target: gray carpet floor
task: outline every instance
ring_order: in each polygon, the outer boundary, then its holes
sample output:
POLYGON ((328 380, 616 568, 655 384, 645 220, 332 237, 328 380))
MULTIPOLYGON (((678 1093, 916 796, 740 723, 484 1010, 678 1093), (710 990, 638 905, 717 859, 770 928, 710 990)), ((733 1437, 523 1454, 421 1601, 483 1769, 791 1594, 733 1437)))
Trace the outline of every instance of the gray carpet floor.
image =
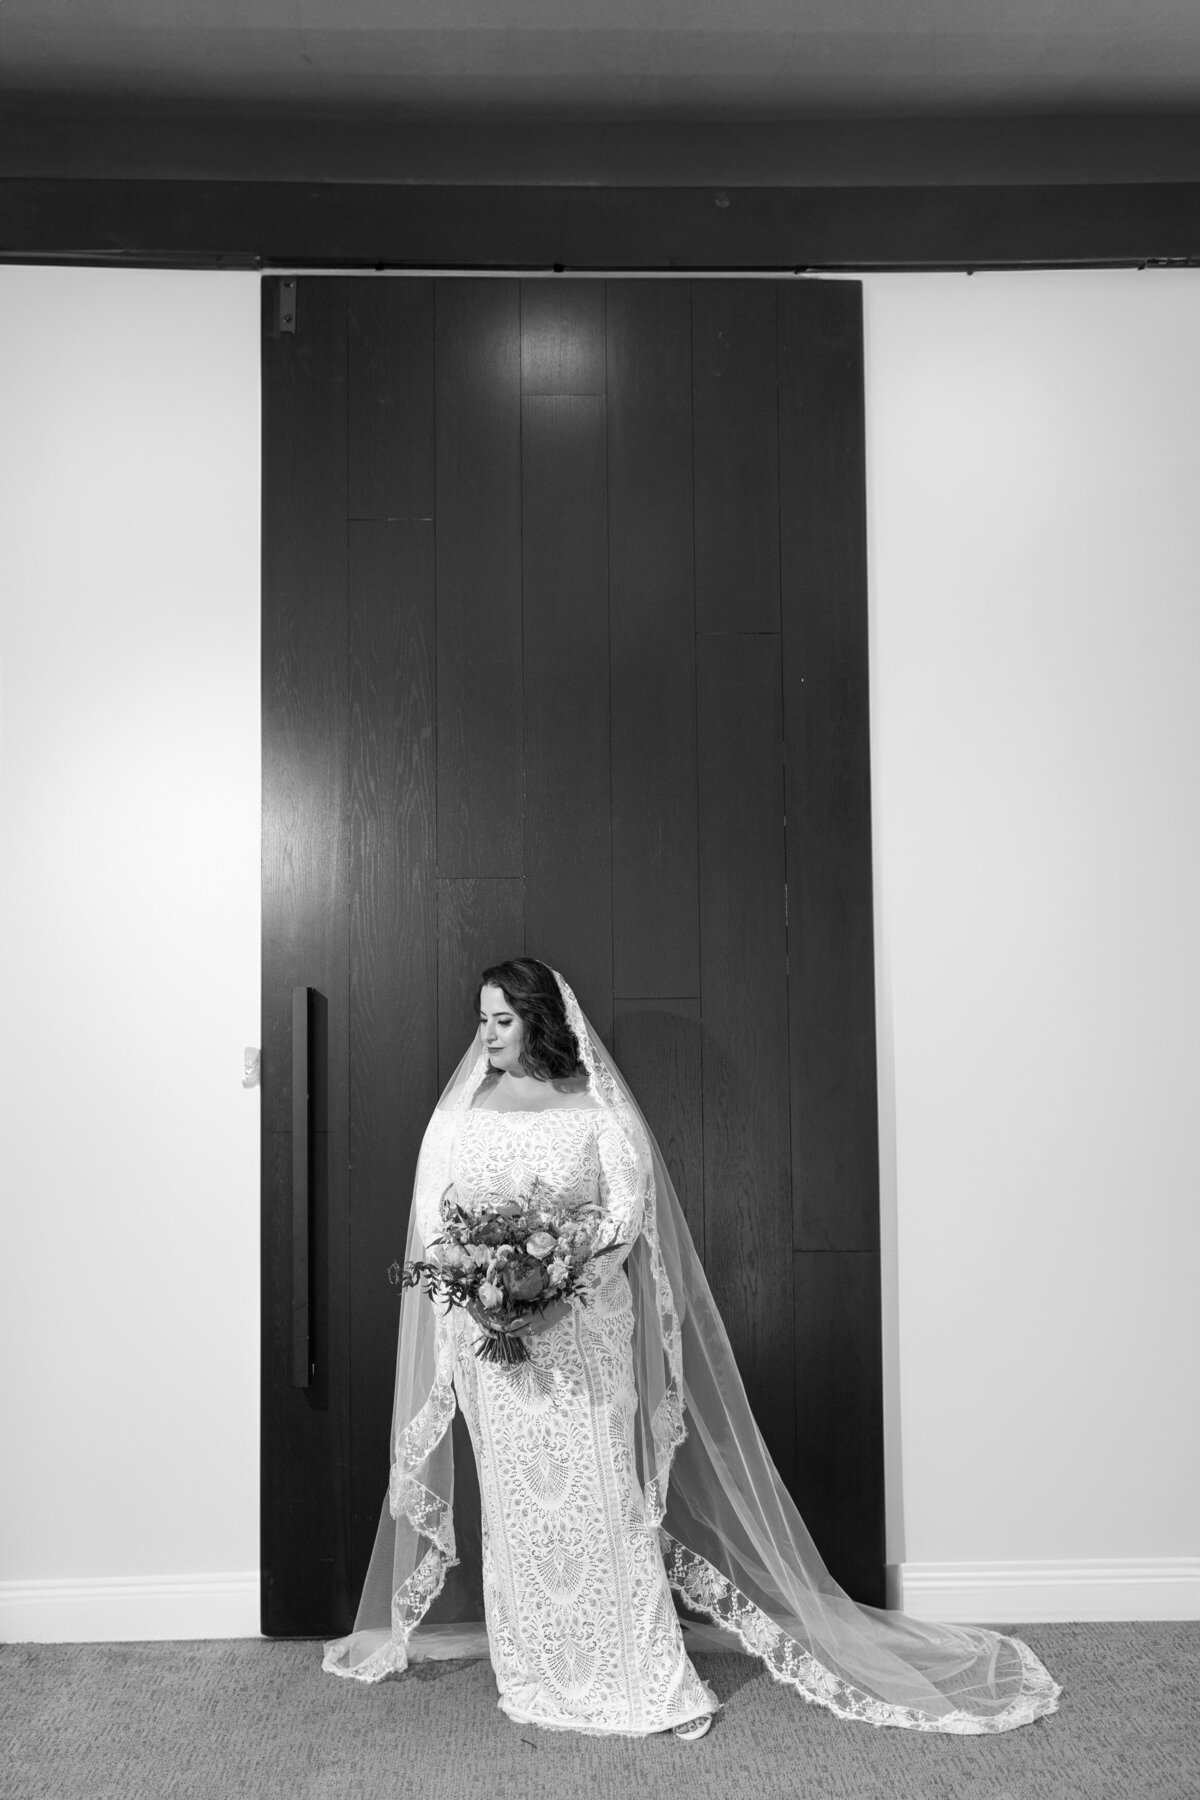
POLYGON ((426 1663, 372 1688, 323 1676, 316 1644, 256 1641, 0 1647, 0 1791, 6 1800, 334 1800, 477 1800, 823 1800, 1200 1800, 1200 1624, 1072 1624, 1020 1629, 1065 1687, 1058 1714, 1002 1736, 958 1738, 843 1723, 771 1681, 756 1661, 734 1654, 697 1654, 696 1662, 724 1704, 709 1736, 700 1742, 594 1738, 515 1727, 498 1711, 490 1665, 480 1661, 426 1663))

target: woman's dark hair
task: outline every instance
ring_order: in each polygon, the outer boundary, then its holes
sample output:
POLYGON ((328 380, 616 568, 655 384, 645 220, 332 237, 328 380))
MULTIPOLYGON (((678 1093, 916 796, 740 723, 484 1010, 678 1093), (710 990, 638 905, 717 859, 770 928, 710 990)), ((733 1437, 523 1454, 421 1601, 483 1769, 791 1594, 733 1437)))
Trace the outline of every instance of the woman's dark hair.
POLYGON ((477 1009, 483 986, 495 986, 501 990, 525 1027, 519 1062, 531 1075, 543 1079, 559 1079, 578 1074, 582 1067, 578 1041, 567 1020, 562 997, 552 971, 535 958, 514 958, 483 970, 476 998, 477 1009))

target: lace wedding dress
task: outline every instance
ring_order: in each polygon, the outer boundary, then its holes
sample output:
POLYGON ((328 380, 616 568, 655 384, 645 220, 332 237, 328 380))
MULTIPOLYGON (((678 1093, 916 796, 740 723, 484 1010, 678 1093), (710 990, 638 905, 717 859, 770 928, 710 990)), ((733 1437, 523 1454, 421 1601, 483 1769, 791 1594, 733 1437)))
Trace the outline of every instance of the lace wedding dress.
MULTIPOLYGON (((474 1352, 480 1329, 461 1311, 454 1315, 454 1385, 475 1449, 482 1504, 484 1591, 488 1640, 502 1708, 514 1721, 587 1732, 654 1733, 714 1710, 716 1702, 686 1656, 658 1541, 636 1474, 632 1428, 637 1405, 631 1350, 633 1317, 629 1284, 618 1251, 594 1263, 585 1297, 553 1326, 529 1339, 531 1361, 510 1368, 480 1361, 474 1352)), ((629 1246, 642 1227, 637 1167, 627 1142, 608 1116, 592 1105, 535 1112, 465 1111, 451 1162, 456 1200, 470 1211, 489 1212, 499 1202, 522 1199, 537 1182, 540 1202, 565 1212, 602 1198, 608 1240, 629 1246)))
POLYGON ((473 1441, 481 1488, 487 1637, 504 1710, 514 1719, 551 1727, 642 1735, 715 1710, 716 1702, 686 1659, 670 1590, 801 1697, 845 1719, 924 1732, 989 1735, 1029 1724, 1057 1709, 1060 1687, 1025 1642, 987 1629, 923 1621, 855 1604, 830 1575, 769 1455, 658 1145, 614 1062, 562 977, 555 975, 587 1076, 586 1103, 543 1112, 507 1113, 476 1106, 488 1061, 477 1035, 430 1118, 418 1162, 405 1260, 420 1259, 438 1232, 446 1189, 481 1211, 537 1181, 564 1207, 602 1196, 619 1252, 596 1262, 588 1301, 531 1340, 531 1363, 511 1369, 482 1364, 474 1355, 475 1325, 411 1289, 403 1297, 398 1343, 389 1486, 353 1632, 326 1645, 324 1667, 338 1676, 374 1683, 434 1649, 430 1610, 457 1564, 452 1416, 461 1406, 473 1441))

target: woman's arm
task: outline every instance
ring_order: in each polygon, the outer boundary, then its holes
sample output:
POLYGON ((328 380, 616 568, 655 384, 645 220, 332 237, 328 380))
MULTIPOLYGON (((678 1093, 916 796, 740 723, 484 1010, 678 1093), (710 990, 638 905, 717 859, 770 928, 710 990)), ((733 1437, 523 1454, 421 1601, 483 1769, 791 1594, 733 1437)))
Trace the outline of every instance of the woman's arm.
POLYGON ((644 1182, 646 1177, 646 1163, 607 1109, 601 1116, 597 1131, 600 1197, 603 1209, 603 1234, 598 1247, 614 1244, 622 1246, 622 1256, 631 1248, 642 1227, 644 1182))
MULTIPOLYGON (((645 1165, 610 1114, 605 1112, 600 1115, 597 1126, 598 1173, 599 1195, 603 1210, 601 1232, 597 1247, 620 1246, 609 1259, 623 1260, 641 1230, 643 1209, 643 1188, 645 1165)), ((518 1330, 535 1336, 557 1324, 570 1310, 570 1301, 554 1301, 518 1330)))

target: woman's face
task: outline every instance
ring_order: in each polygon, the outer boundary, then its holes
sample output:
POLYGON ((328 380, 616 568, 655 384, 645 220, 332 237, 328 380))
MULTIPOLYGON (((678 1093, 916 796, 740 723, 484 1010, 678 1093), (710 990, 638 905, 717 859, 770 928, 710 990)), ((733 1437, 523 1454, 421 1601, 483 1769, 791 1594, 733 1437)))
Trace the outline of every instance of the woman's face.
POLYGON ((503 991, 499 987, 489 985, 482 988, 480 996, 480 1019, 484 1042, 491 1066, 503 1072, 522 1073, 519 1058, 524 1036, 523 1022, 510 1005, 503 991))

